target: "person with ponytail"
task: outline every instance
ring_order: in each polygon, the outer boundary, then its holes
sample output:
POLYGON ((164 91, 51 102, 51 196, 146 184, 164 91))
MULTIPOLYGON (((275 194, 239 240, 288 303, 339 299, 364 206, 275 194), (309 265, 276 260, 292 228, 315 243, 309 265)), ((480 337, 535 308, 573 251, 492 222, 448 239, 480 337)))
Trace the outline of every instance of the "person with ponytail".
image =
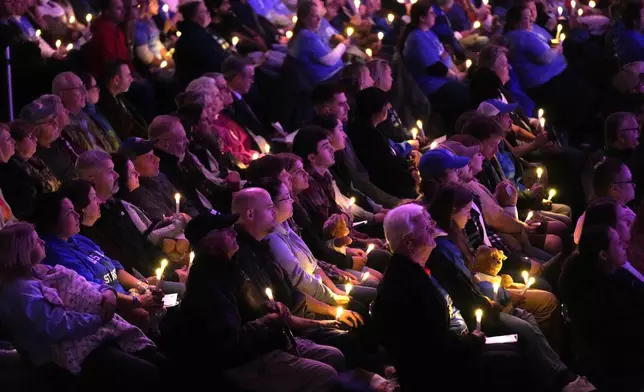
POLYGON ((304 68, 313 84, 317 84, 329 80, 345 67, 342 57, 351 43, 350 38, 339 44, 332 50, 329 43, 323 41, 316 33, 321 23, 323 7, 318 1, 303 1, 298 5, 297 14, 297 22, 293 30, 293 36, 289 43, 289 55, 296 59, 304 68))
POLYGON ((436 21, 435 10, 428 1, 424 0, 412 5, 410 13, 411 21, 406 27, 402 35, 398 50, 402 56, 405 65, 415 81, 429 99, 431 103, 442 116, 446 130, 452 130, 459 115, 466 111, 469 102, 467 86, 462 82, 464 75, 455 66, 450 55, 432 29, 436 21))

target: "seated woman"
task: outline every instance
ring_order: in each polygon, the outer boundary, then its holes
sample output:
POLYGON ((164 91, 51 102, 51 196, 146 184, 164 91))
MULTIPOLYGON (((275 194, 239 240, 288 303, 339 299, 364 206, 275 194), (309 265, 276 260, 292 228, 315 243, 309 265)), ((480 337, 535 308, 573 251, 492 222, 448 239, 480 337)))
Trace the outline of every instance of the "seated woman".
MULTIPOLYGON (((133 276, 123 268, 119 262, 111 259, 91 240, 79 234, 80 228, 80 218, 71 201, 60 192, 54 192, 41 197, 33 214, 32 220, 38 232, 45 242, 46 254, 44 263, 53 266, 60 265, 72 269, 89 281, 99 284, 107 284, 116 292, 119 310, 127 319, 139 321, 135 323, 142 328, 147 330, 148 311, 158 310, 161 306, 162 292, 133 276), (127 290, 134 290, 132 294, 127 290)), ((84 220, 97 220, 100 215, 97 200, 93 199, 85 209, 84 220)))
POLYGON ((567 307, 574 333, 582 342, 587 352, 582 355, 589 360, 590 372, 597 375, 597 381, 593 380, 601 390, 622 391, 631 391, 640 390, 644 385, 640 372, 644 365, 641 353, 644 348, 644 338, 632 329, 623 326, 641 325, 644 320, 644 276, 630 267, 626 257, 626 245, 616 230, 606 225, 593 225, 585 228, 580 240, 578 252, 566 264, 562 274, 560 284, 562 301, 567 307))
POLYGON ((86 105, 82 110, 88 115, 103 132, 105 139, 109 142, 110 146, 108 153, 112 153, 117 151, 120 144, 120 140, 116 134, 113 127, 106 118, 100 111, 96 105, 98 103, 100 96, 100 88, 95 78, 90 73, 81 73, 79 76, 83 82, 86 93, 86 105))
POLYGON ((436 111, 440 113, 447 129, 452 131, 459 115, 467 110, 468 94, 467 87, 462 81, 464 74, 459 71, 452 61, 450 53, 446 51, 439 39, 432 30, 436 19, 435 11, 429 2, 417 2, 411 6, 411 21, 407 26, 401 38, 399 49, 406 67, 416 82, 429 99, 436 111))
POLYGON ((617 22, 613 28, 613 32, 614 48, 618 59, 621 65, 625 65, 637 61, 644 61, 644 35, 641 30, 641 20, 642 4, 635 2, 629 3, 625 5, 621 15, 621 21, 617 22))
POLYGON ((0 323, 8 330, 12 342, 42 374, 51 374, 51 365, 55 365, 81 377, 82 389, 96 389, 96 381, 101 380, 101 390, 116 390, 126 385, 136 388, 160 388, 164 385, 168 362, 156 349, 153 342, 146 338, 143 333, 114 313, 117 306, 117 296, 113 288, 103 281, 91 283, 75 272, 62 266, 51 267, 41 264, 45 256, 45 246, 31 225, 24 223, 17 223, 0 230, 0 285, 0 323))
POLYGON ((462 316, 449 295, 435 279, 425 264, 436 246, 433 237, 436 233, 435 223, 421 205, 408 204, 393 209, 385 218, 385 234, 394 254, 379 289, 378 297, 373 307, 373 317, 379 339, 388 351, 399 376, 401 388, 405 391, 423 391, 430 387, 437 390, 481 388, 488 390, 510 390, 517 388, 526 370, 519 354, 509 345, 502 345, 497 352, 484 345, 484 334, 479 330, 470 332, 462 316), (508 370, 507 365, 513 370, 494 376, 501 368, 508 370), (458 377, 464 372, 474 378, 458 377))
POLYGON ((376 297, 376 289, 368 287, 354 287, 350 289, 345 285, 336 286, 333 282, 318 265, 318 261, 314 256, 304 241, 291 229, 289 221, 293 214, 293 200, 287 187, 282 181, 272 178, 263 178, 259 182, 251 184, 265 190, 270 194, 274 204, 278 223, 273 232, 267 236, 271 251, 275 259, 286 272, 294 287, 317 300, 333 306, 348 306, 351 310, 361 311, 359 304, 354 304, 353 298, 367 307, 376 297))
POLYGON ((297 11, 297 22, 293 30, 293 36, 289 42, 289 55, 296 59, 304 69, 313 85, 326 81, 334 77, 345 66, 342 57, 351 43, 350 39, 338 44, 334 49, 331 49, 328 43, 323 42, 316 33, 320 25, 323 9, 317 2, 301 2, 297 11))
POLYGON ((549 44, 542 41, 537 34, 532 31, 531 10, 526 5, 511 7, 506 16, 507 20, 503 30, 508 44, 512 67, 516 72, 521 85, 535 102, 548 113, 548 121, 552 124, 561 126, 567 132, 582 131, 581 126, 588 120, 587 116, 592 112, 594 91, 580 80, 572 71, 568 69, 566 60, 563 55, 563 48, 560 44, 551 49, 549 44))
POLYGON ((415 163, 411 151, 407 151, 405 155, 400 156, 393 147, 394 143, 389 139, 376 127, 387 119, 390 106, 386 92, 375 87, 371 87, 359 92, 357 96, 354 118, 348 128, 348 135, 351 140, 357 156, 368 172, 373 183, 381 189, 390 194, 400 198, 416 198, 415 188, 416 182, 412 173, 415 169, 415 163))
POLYGON ((55 191, 60 187, 60 183, 40 158, 34 156, 37 146, 36 137, 26 124, 16 120, 11 126, 11 135, 9 139, 3 139, 10 133, 5 133, 0 129, 0 150, 4 144, 7 148, 9 143, 15 145, 15 154, 7 156, 8 152, 0 153, 0 162, 3 156, 8 157, 8 162, 0 163, 0 186, 3 190, 7 201, 11 206, 16 216, 21 219, 26 219, 32 211, 35 200, 42 194, 55 191))

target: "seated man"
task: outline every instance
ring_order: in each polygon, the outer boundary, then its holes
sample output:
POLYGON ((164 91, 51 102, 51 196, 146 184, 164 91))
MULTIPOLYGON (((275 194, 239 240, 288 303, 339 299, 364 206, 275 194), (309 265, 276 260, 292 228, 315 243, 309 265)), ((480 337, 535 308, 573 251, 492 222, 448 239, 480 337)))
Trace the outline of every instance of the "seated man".
POLYGON ((116 152, 118 145, 118 140, 112 135, 106 134, 92 118, 82 110, 86 105, 86 92, 85 87, 82 81, 78 76, 71 72, 63 72, 55 77, 52 83, 52 93, 60 98, 65 108, 69 111, 70 125, 65 128, 65 135, 77 154, 81 154, 84 152, 95 149, 101 149, 109 153, 116 152))
MULTIPOLYGON (((146 212, 146 213, 153 221, 161 221, 164 217, 173 215, 176 211, 176 202, 174 197, 177 192, 166 176, 166 175, 160 172, 159 165, 160 160, 153 152, 155 141, 136 138, 129 138, 122 142, 119 153, 132 160, 135 168, 139 175, 139 180, 140 186, 129 194, 132 202, 146 212)), ((180 211, 192 217, 198 215, 198 212, 187 199, 180 204, 180 211)))
POLYGON ((147 137, 147 124, 143 117, 138 113, 134 106, 126 99, 124 95, 129 89, 133 81, 131 70, 127 63, 123 61, 118 60, 107 65, 104 74, 104 87, 101 91, 102 95, 97 105, 114 129, 119 138, 124 139, 132 136, 144 138, 147 137))
MULTIPOLYGON (((212 374, 213 369, 221 369, 226 379, 240 388, 252 391, 287 390, 323 390, 337 378, 337 372, 345 367, 342 353, 333 347, 317 345, 309 340, 293 337, 291 331, 298 332, 301 328, 325 323, 306 319, 290 314, 282 301, 289 301, 276 276, 261 274, 262 280, 248 280, 245 267, 232 259, 240 249, 233 226, 240 215, 217 215, 205 214, 197 217, 191 221, 186 230, 186 236, 194 246, 196 256, 191 271, 190 287, 182 301, 176 323, 166 336, 170 354, 177 359, 182 373, 197 386, 212 374), (275 296, 275 301, 264 294, 270 288, 275 296), (253 287, 250 299, 247 295, 247 282, 253 287), (214 361, 203 361, 204 356, 211 357, 214 361)), ((254 278, 266 266, 260 263, 260 268, 252 268, 254 278)), ((271 272, 279 274, 279 268, 273 268, 271 272)))
POLYGON ((149 71, 160 68, 165 61, 166 68, 174 69, 174 62, 171 55, 163 44, 160 39, 160 32, 152 18, 154 15, 151 10, 149 0, 143 0, 138 3, 139 9, 135 24, 134 45, 136 57, 140 63, 147 67, 149 71))
POLYGON ((640 128, 637 117, 633 113, 623 112, 616 112, 606 118, 604 126, 604 154, 608 157, 616 158, 630 166, 632 156, 634 151, 639 144, 639 134, 640 128))
POLYGON ((44 95, 23 108, 20 113, 20 119, 26 122, 29 126, 33 127, 33 132, 37 139, 38 144, 35 155, 47 165, 57 180, 62 182, 73 179, 76 175, 74 167, 77 158, 77 154, 73 150, 70 145, 64 137, 63 130, 69 123, 68 111, 63 106, 59 98, 53 95, 44 95))
POLYGON ((223 179, 218 177, 204 166, 188 149, 189 142, 184 129, 178 118, 172 116, 162 115, 155 118, 149 128, 150 139, 156 140, 154 155, 159 157, 161 170, 183 197, 199 210, 209 211, 213 209, 220 211, 225 211, 229 209, 232 193, 240 188, 238 178, 223 179))

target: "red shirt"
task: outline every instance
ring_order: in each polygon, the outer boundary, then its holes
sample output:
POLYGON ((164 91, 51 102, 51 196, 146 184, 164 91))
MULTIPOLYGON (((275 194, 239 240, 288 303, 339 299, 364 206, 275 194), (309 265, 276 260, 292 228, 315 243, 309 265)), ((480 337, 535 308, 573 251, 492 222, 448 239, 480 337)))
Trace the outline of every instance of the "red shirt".
POLYGON ((106 65, 111 61, 120 60, 125 61, 133 72, 133 65, 131 61, 131 55, 126 43, 125 35, 118 25, 104 16, 99 16, 91 25, 92 38, 89 44, 88 53, 88 65, 93 75, 100 79, 106 65))

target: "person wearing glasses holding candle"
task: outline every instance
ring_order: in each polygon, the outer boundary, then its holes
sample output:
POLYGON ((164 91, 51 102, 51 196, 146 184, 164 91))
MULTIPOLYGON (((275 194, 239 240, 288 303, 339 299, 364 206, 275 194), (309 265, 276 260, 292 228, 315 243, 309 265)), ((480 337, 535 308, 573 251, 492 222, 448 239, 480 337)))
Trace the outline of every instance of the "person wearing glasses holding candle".
MULTIPOLYGON (((285 303, 287 286, 276 277, 283 272, 275 265, 264 265, 262 256, 252 260, 238 252, 244 252, 245 242, 238 243, 239 236, 233 226, 240 219, 240 215, 216 215, 206 214, 194 218, 187 227, 186 236, 194 246, 195 256, 187 289, 176 319, 165 335, 167 350, 191 386, 203 385, 211 376, 213 371, 221 370, 225 380, 244 390, 253 391, 297 391, 302 390, 321 391, 339 376, 337 372, 344 369, 345 359, 339 349, 318 345, 307 339, 295 338, 296 352, 290 345, 285 328, 297 334, 301 325, 318 325, 323 322, 303 319, 291 313, 285 303), (266 297, 266 288, 271 289, 273 298, 266 297), (203 361, 204 356, 210 357, 213 361, 203 361)), ((266 221, 268 211, 256 210, 253 219, 266 221)), ((334 320, 324 324, 336 325, 334 320)), ((268 196, 264 201, 270 203, 268 196)))

